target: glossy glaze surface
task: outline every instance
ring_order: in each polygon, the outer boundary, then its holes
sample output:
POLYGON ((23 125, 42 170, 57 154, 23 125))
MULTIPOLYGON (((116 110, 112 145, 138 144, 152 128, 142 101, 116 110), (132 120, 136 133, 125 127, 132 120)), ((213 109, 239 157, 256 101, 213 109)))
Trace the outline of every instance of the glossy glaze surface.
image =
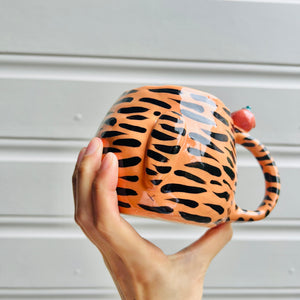
POLYGON ((178 86, 147 86, 125 92, 112 107, 103 121, 97 133, 102 139, 104 144, 104 153, 114 152, 119 160, 119 180, 117 189, 120 211, 127 214, 158 218, 174 221, 201 225, 212 227, 220 223, 228 221, 251 221, 264 219, 274 207, 278 199, 280 187, 278 171, 273 160, 263 145, 258 141, 252 138, 242 129, 235 126, 231 117, 231 113, 221 100, 210 94, 190 88, 178 86), (234 196, 237 180, 235 143, 241 144, 250 150, 259 162, 265 175, 266 185, 266 193, 264 201, 256 211, 248 211, 240 208, 235 204, 234 196))

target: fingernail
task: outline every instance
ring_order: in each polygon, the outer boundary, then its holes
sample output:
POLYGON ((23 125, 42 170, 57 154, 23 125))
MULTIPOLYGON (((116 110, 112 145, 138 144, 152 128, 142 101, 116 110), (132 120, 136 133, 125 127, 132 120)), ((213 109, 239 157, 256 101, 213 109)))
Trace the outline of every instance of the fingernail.
POLYGON ((101 165, 101 169, 104 170, 108 168, 111 164, 112 160, 112 152, 111 154, 110 152, 106 154, 103 159, 101 165))
POLYGON ((86 150, 85 155, 90 155, 92 154, 99 148, 100 144, 100 139, 96 137, 94 138, 90 141, 86 150))

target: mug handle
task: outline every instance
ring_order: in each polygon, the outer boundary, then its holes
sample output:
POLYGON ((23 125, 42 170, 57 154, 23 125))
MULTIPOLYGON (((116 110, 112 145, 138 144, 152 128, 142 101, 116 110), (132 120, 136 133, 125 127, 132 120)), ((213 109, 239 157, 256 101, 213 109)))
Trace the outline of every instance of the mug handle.
POLYGON ((252 138, 249 134, 236 128, 235 129, 235 139, 236 143, 241 145, 248 149, 255 157, 260 165, 265 179, 265 195, 263 201, 257 209, 253 211, 249 210, 242 209, 237 206, 236 209, 230 216, 231 221, 255 221, 260 220, 268 216, 275 206, 278 200, 280 191, 280 178, 279 173, 274 161, 266 147, 260 143, 257 139, 252 138))

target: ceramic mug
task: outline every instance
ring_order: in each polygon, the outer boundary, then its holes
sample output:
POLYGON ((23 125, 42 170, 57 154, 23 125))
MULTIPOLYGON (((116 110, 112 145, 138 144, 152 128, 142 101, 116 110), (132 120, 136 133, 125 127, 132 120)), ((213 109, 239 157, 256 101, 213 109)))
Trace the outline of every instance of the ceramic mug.
POLYGON ((117 188, 120 212, 126 214, 163 219, 173 221, 213 227, 220 223, 231 221, 254 221, 263 219, 271 212, 278 200, 280 188, 280 180, 278 171, 274 161, 267 150, 258 140, 254 139, 246 132, 255 126, 254 115, 246 108, 231 114, 222 101, 210 94, 192 88, 177 86, 145 86, 125 92, 112 107, 103 121, 97 133, 104 145, 103 154, 114 152, 119 162, 119 178, 117 188), (236 143, 246 147, 256 158, 262 169, 265 180, 265 196, 260 206, 254 211, 242 209, 235 202, 234 196, 237 182, 236 157, 236 143))

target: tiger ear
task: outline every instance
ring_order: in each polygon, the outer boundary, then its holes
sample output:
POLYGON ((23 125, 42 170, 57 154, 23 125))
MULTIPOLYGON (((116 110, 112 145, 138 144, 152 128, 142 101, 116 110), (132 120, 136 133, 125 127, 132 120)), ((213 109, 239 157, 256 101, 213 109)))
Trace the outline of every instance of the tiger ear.
POLYGON ((144 182, 146 186, 151 189, 154 189, 161 185, 161 184, 171 171, 177 160, 182 146, 185 142, 186 136, 186 131, 184 118, 180 114, 169 111, 160 116, 155 123, 147 143, 147 150, 145 154, 145 173, 144 182))

